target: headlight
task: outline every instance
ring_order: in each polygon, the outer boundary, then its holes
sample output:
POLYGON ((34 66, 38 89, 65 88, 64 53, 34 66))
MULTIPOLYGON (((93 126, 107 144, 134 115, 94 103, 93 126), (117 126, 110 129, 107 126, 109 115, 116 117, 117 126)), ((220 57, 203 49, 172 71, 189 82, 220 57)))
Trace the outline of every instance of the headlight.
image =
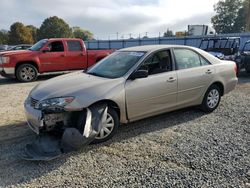
POLYGON ((44 109, 48 109, 53 110, 58 108, 62 108, 67 105, 71 103, 74 99, 74 97, 62 97, 58 98, 55 98, 47 99, 37 103, 35 106, 35 109, 43 110, 44 109))
POLYGON ((8 57, 3 56, 1 59, 2 59, 2 63, 5 64, 9 63, 10 58, 8 57))

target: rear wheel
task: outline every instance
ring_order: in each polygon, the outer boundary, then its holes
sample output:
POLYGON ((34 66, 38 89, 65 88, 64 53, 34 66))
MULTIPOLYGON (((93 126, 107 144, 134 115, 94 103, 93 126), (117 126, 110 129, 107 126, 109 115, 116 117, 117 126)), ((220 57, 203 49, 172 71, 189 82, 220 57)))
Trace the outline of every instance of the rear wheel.
POLYGON ((24 82, 31 82, 36 80, 37 79, 38 71, 36 67, 30 64, 23 64, 19 66, 16 71, 16 76, 19 81, 24 82))
POLYGON ((211 85, 206 92, 204 97, 203 100, 201 107, 201 109, 205 112, 211 112, 215 110, 218 106, 220 102, 221 96, 221 92, 220 88, 216 85, 211 85))

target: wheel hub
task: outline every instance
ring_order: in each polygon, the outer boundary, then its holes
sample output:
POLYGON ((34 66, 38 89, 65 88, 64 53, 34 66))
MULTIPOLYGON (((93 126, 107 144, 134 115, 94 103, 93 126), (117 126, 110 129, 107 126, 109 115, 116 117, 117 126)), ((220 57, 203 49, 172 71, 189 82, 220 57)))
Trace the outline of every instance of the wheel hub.
POLYGON ((113 117, 108 113, 107 112, 107 117, 104 119, 106 119, 103 123, 102 121, 102 126, 100 132, 96 137, 96 139, 103 139, 109 136, 113 130, 115 125, 113 117))
POLYGON ((209 108, 213 108, 216 107, 217 103, 218 105, 219 99, 219 94, 218 90, 214 89, 210 91, 207 98, 207 104, 209 108))

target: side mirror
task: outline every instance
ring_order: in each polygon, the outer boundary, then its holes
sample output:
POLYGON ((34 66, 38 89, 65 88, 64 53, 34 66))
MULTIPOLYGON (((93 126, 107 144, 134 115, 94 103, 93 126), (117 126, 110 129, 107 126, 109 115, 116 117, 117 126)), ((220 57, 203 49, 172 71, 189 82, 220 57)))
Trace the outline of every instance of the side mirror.
POLYGON ((148 77, 148 71, 146 70, 137 70, 137 71, 131 74, 129 78, 132 80, 134 80, 140 78, 144 78, 148 77))
POLYGON ((42 51, 44 53, 50 52, 50 48, 49 47, 45 47, 42 51))

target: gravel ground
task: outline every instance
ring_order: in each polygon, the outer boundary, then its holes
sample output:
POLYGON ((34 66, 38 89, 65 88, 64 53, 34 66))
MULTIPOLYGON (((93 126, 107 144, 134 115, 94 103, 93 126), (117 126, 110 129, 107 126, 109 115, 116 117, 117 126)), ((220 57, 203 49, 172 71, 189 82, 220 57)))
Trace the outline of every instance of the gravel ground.
MULTIPOLYGON (((194 108, 185 109, 136 122, 129 125, 120 126, 118 134, 111 140, 102 144, 88 146, 79 151, 64 156, 59 159, 48 162, 29 162, 21 160, 18 156, 19 151, 34 138, 34 134, 27 128, 22 104, 29 91, 38 83, 17 83, 13 80, 0 78, 0 187, 108 187, 250 187, 250 102, 250 75, 242 74, 240 78, 240 82, 235 90, 222 98, 219 108, 211 114, 205 114, 194 108)), ((37 81, 41 82, 49 77, 45 77, 37 81)))

